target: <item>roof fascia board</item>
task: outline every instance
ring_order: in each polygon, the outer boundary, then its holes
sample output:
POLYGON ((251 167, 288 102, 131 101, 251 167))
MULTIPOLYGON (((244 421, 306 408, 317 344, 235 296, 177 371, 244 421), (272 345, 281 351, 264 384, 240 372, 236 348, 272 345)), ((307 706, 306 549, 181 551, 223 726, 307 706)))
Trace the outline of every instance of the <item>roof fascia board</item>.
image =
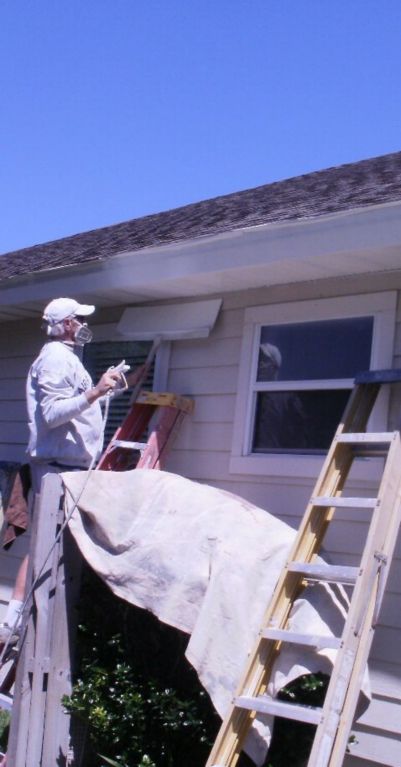
POLYGON ((60 291, 89 295, 114 290, 125 290, 146 301, 163 296, 162 285, 169 286, 169 295, 173 296, 175 283, 205 281, 224 276, 232 286, 236 273, 245 279, 243 287, 254 287, 253 280, 263 278, 266 284, 307 279, 351 274, 396 268, 397 260, 394 249, 399 249, 398 269, 401 265, 401 201, 322 216, 300 221, 261 225, 167 245, 154 247, 115 256, 110 259, 35 273, 0 283, 0 294, 3 305, 13 305, 32 300, 45 300, 60 291), (378 260, 377 255, 387 249, 393 253, 387 262, 378 260), (246 285, 247 272, 253 284, 246 285), (342 254, 344 258, 332 259, 342 254))

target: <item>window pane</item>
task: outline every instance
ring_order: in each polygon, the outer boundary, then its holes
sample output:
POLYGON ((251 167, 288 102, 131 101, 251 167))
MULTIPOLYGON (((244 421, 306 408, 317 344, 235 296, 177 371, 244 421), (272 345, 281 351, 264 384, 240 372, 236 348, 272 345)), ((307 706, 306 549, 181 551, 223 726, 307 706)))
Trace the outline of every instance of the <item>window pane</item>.
POLYGON ((323 452, 327 450, 332 440, 343 413, 350 394, 350 390, 316 390, 314 391, 292 391, 260 392, 257 396, 257 401, 253 445, 253 452, 323 452))
POLYGON ((344 319, 304 323, 266 326, 262 327, 257 376, 257 382, 273 380, 302 380, 352 378, 359 372, 369 369, 370 365, 373 324, 373 317, 344 319))

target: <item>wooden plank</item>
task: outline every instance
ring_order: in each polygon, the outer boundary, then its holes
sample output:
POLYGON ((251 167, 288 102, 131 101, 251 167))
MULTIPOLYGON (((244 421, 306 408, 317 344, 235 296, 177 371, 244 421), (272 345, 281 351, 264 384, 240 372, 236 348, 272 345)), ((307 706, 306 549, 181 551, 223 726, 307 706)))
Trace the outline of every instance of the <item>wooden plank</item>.
POLYGON ((312 647, 316 649, 331 648, 338 649, 341 644, 341 639, 330 635, 327 636, 307 634, 267 627, 261 631, 261 637, 275 641, 290 643, 312 647))
POLYGON ((301 706, 295 704, 287 703, 270 698, 266 695, 257 697, 242 695, 234 698, 234 705, 252 711, 265 714, 269 714, 307 723, 316 724, 320 722, 322 715, 322 708, 301 706))
MULTIPOLYGON (((60 559, 62 552, 61 542, 54 546, 49 557, 49 551, 55 539, 57 527, 60 521, 60 511, 61 479, 57 474, 50 474, 43 479, 41 493, 35 506, 27 587, 29 590, 34 581, 32 594, 29 604, 29 611, 24 623, 15 687, 8 753, 9 763, 16 767, 39 767, 43 764, 57 764, 55 760, 48 762, 42 756, 46 718, 46 698, 49 692, 48 678, 49 674, 49 661, 54 646, 54 624, 53 620, 57 579, 60 577, 60 559)), ((59 740, 63 734, 53 728, 53 740, 57 740, 57 751, 59 756, 65 745, 59 740)))
POLYGON ((394 437, 394 432, 367 432, 353 433, 350 432, 344 433, 338 436, 337 441, 341 443, 368 443, 378 444, 382 443, 387 444, 391 442, 394 437))
POLYGON ((48 664, 52 649, 52 623, 54 608, 54 588, 60 555, 60 544, 57 544, 48 559, 48 552, 56 536, 57 526, 60 520, 59 510, 61 490, 61 481, 59 475, 47 475, 42 482, 38 519, 38 530, 35 548, 32 553, 33 561, 33 578, 38 580, 33 592, 35 631, 35 644, 30 668, 32 679, 30 713, 26 757, 28 767, 41 767, 47 688, 48 664))
POLYGON ((319 507, 348 508, 374 508, 376 504, 377 498, 363 497, 337 496, 313 496, 311 499, 311 503, 315 506, 319 507))
POLYGON ((51 630, 52 645, 48 675, 44 725, 42 761, 43 765, 55 765, 66 759, 69 749, 70 717, 65 711, 61 703, 63 696, 72 694, 72 671, 74 667, 74 655, 77 620, 82 557, 67 527, 64 533, 61 546, 62 554, 59 562, 55 587, 54 607, 51 630))
POLYGON ((353 585, 355 582, 359 572, 359 568, 355 567, 320 564, 311 564, 300 562, 289 562, 288 569, 291 572, 303 574, 308 579, 335 583, 339 583, 353 585))

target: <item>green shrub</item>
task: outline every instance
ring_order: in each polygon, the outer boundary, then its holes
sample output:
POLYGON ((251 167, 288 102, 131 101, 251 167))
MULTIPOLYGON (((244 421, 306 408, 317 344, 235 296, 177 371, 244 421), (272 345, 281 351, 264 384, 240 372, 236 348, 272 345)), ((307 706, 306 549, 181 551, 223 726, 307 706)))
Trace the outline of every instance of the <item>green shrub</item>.
MULTIPOLYGON (((81 604, 81 622, 78 641, 79 663, 72 696, 64 701, 66 708, 87 725, 90 747, 85 754, 84 767, 176 767, 190 762, 192 767, 204 767, 220 723, 208 696, 202 688, 194 671, 184 657, 188 636, 161 623, 150 614, 114 597, 96 576, 88 570, 85 574, 81 604)), ((276 718, 271 745, 265 767, 305 767, 314 731, 314 726, 276 718)), ((278 697, 284 700, 318 706, 322 704, 328 679, 320 674, 302 677, 280 692, 278 697)), ((237 767, 248 767, 253 763, 243 754, 237 767)))
MULTIPOLYGON (((305 767, 307 762, 315 731, 315 726, 287 719, 276 717, 274 722, 273 735, 265 767, 305 767)), ((287 702, 320 707, 323 703, 329 677, 323 674, 311 674, 300 677, 279 692, 277 698, 287 702)))
POLYGON ((147 612, 135 608, 116 598, 90 573, 86 573, 83 594, 83 611, 79 634, 79 668, 71 698, 64 701, 65 707, 87 725, 93 752, 86 755, 85 764, 89 767, 96 767, 115 762, 122 767, 172 767, 185 762, 189 753, 194 767, 203 767, 219 725, 219 720, 195 673, 183 656, 188 637, 180 632, 162 624, 147 612))
POLYGON ((7 743, 9 730, 10 718, 10 713, 4 709, 0 709, 0 752, 5 752, 7 747, 7 743))

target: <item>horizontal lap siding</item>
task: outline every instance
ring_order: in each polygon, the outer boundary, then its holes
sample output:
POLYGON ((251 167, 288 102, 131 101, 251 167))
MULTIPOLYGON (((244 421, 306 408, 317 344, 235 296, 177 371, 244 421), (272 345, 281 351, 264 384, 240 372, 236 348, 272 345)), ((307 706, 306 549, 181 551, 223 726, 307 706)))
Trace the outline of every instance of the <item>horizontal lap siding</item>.
POLYGON ((193 418, 186 420, 176 441, 174 450, 169 460, 169 468, 188 477, 202 481, 223 480, 227 479, 236 398, 239 358, 243 321, 243 309, 222 312, 209 339, 175 342, 172 347, 168 385, 168 390, 194 397, 195 407, 193 418), (201 434, 201 442, 196 438, 201 434))
MULTIPOLYGON (((313 298, 313 284, 301 288, 251 291, 226 297, 222 311, 209 339, 176 342, 172 344, 168 389, 194 398, 195 408, 193 416, 187 418, 178 436, 167 465, 169 470, 235 493, 278 516, 291 526, 297 528, 314 483, 306 479, 255 476, 229 473, 229 466, 245 308, 250 305, 262 305, 272 299, 281 301, 313 298)), ((393 727, 400 711, 401 661, 399 647, 401 643, 401 546, 398 540, 396 555, 390 574, 388 588, 372 651, 371 671, 374 700, 360 724, 360 743, 354 746, 345 763, 345 767, 368 767, 379 764, 397 767, 401 764, 399 734, 393 727)), ((25 376, 31 362, 43 341, 38 328, 32 329, 32 323, 10 323, 1 327, 0 352, 3 362, 0 373, 0 459, 21 459, 24 455, 26 439, 25 394, 25 376)), ((348 564, 356 564, 366 524, 360 511, 341 510, 327 540, 329 554, 333 560, 348 564)), ((401 386, 391 390, 390 428, 398 428, 400 423, 401 386)), ((1 600, 10 591, 12 578, 0 566, 1 600)), ((397 326, 394 363, 401 366, 401 322, 397 326)), ((358 279, 358 285, 350 285, 350 290, 362 292, 362 282, 358 279)), ((373 494, 371 488, 359 488, 355 494, 373 494)), ((333 284, 326 295, 336 296, 333 284)), ((382 284, 384 289, 394 286, 382 284)), ((15 556, 14 568, 19 557, 15 556)), ((326 296, 321 292, 319 298, 326 296)))
MULTIPOLYGON (((229 473, 229 465, 243 326, 244 310, 248 305, 245 295, 233 297, 226 311, 227 301, 209 340, 174 343, 170 361, 169 390, 193 396, 195 403, 194 415, 186 421, 177 439, 167 469, 198 481, 205 482, 237 494, 277 515, 294 528, 298 527, 314 483, 308 480, 289 478, 284 481, 276 477, 251 476, 229 473)), ((399 676, 401 668, 401 543, 399 538, 380 618, 371 653, 371 678, 374 697, 371 705, 355 731, 359 740, 345 761, 345 767, 368 767, 379 764, 399 767, 401 763, 399 726, 393 723, 401 720, 401 689, 399 676), (393 697, 388 701, 382 694, 391 691, 393 697), (383 664, 387 664, 388 674, 383 673, 383 664)), ((331 561, 347 564, 357 564, 367 531, 367 511, 340 509, 325 542, 331 561)), ((400 428, 401 386, 391 392, 390 428, 400 428)), ((401 366, 401 325, 398 323, 397 332, 395 365, 401 366)), ((355 482, 354 495, 375 495, 376 487, 362 487, 355 482)), ((260 291, 257 298, 259 304, 264 304, 263 295, 260 291)))
POLYGON ((0 460, 14 460, 21 461, 25 460, 25 453, 28 435, 25 398, 26 375, 32 362, 43 342, 43 335, 40 330, 40 320, 5 323, 0 325, 0 460))

